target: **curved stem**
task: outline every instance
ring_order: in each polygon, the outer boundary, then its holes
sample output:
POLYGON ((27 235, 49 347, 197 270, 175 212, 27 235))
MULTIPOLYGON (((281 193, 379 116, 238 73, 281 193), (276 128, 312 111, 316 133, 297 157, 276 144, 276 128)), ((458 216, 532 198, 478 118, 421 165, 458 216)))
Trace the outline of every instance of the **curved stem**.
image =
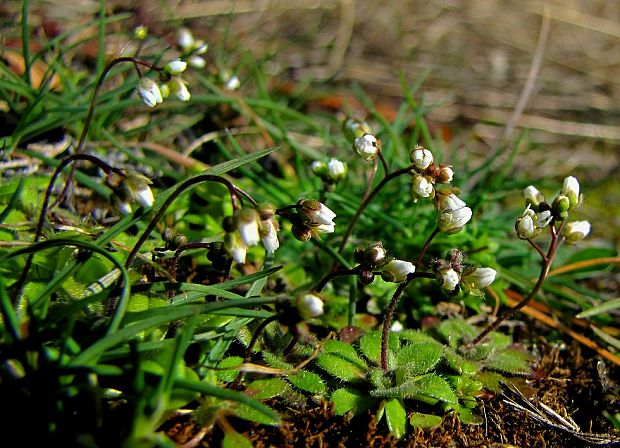
MULTIPOLYGON (((263 320, 256 329, 253 335, 251 340, 246 349, 243 361, 244 364, 250 361, 253 349, 260 335, 269 324, 273 322, 278 320, 279 316, 276 314, 263 320)), ((237 377, 232 385, 232 389, 238 389, 244 376, 244 372, 240 371, 237 377)))
POLYGON ((315 292, 321 292, 324 287, 326 286, 328 282, 339 276, 344 276, 355 275, 359 274, 361 266, 357 266, 356 268, 333 271, 321 279, 311 290, 315 292))
POLYGON ((528 295, 513 307, 504 311, 501 316, 491 323, 474 339, 467 346, 474 346, 484 339, 489 333, 497 328, 504 321, 513 317, 517 312, 528 304, 539 292, 548 274, 560 244, 563 240, 560 236, 564 223, 563 221, 557 229, 551 224, 551 232, 552 236, 549 248, 547 254, 542 254, 543 261, 538 279, 535 285, 528 295))
MULTIPOLYGON (((149 224, 132 249, 126 261, 125 265, 128 269, 133 262, 140 248, 148 238, 150 234, 157 224, 167 209, 181 193, 193 185, 203 182, 218 182, 223 184, 228 188, 234 208, 236 207, 236 192, 243 192, 236 187, 229 181, 219 176, 206 174, 204 175, 198 175, 183 182, 171 193, 154 215, 149 224)), ((257 203, 252 199, 253 204, 257 203)), ((244 192, 242 194, 248 194, 244 192)))
POLYGON ((176 280, 176 273, 178 265, 178 261, 180 257, 181 253, 187 250, 199 248, 203 248, 210 249, 213 243, 193 242, 194 243, 188 243, 180 246, 175 252, 172 259, 171 263, 172 265, 170 271, 171 276, 176 280))
POLYGON ((414 168, 414 164, 409 166, 395 171, 385 176, 381 181, 361 203, 352 219, 351 219, 338 249, 338 253, 342 253, 351 234, 354 227, 365 209, 386 184, 390 181, 401 175, 406 174, 412 169, 414 168))
MULTIPOLYGON (((74 154, 66 157, 61 161, 53 173, 45 193, 43 202, 39 216, 33 242, 37 243, 41 238, 46 217, 49 209, 53 208, 54 204, 50 207, 49 203, 56 181, 63 170, 72 162, 80 160, 85 160, 95 164, 101 168, 106 174, 115 173, 124 176, 122 171, 111 166, 100 159, 94 156, 86 154, 74 154)), ((20 295, 22 287, 25 282, 32 264, 35 252, 31 252, 28 257, 19 278, 12 287, 15 291, 14 304, 20 295)), ((75 165, 71 168, 74 169, 75 165)))
MULTIPOLYGON (((74 155, 81 153, 84 145, 89 128, 93 118, 97 99, 105 79, 109 73, 116 65, 127 62, 131 62, 138 72, 138 76, 142 76, 140 72, 137 68, 138 65, 142 65, 150 69, 160 71, 163 69, 148 62, 140 60, 134 57, 120 57, 110 62, 104 69, 98 79, 84 124, 74 155)), ((52 207, 53 207, 60 203, 66 195, 70 187, 75 171, 75 167, 72 168, 67 178, 66 184, 61 193, 56 199, 52 207)))
POLYGON ((429 246, 433 239, 437 236, 440 231, 439 227, 436 227, 427 239, 424 245, 420 251, 413 265, 417 268, 419 265, 429 246))

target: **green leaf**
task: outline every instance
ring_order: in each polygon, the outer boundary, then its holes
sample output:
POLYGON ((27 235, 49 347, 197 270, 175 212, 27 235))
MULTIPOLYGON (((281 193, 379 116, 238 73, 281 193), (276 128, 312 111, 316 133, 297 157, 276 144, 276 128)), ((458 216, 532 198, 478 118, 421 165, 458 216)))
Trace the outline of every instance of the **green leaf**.
POLYGON ((353 389, 347 388, 342 388, 335 391, 331 394, 331 400, 334 404, 334 411, 336 415, 343 415, 350 411, 354 414, 357 415, 369 409, 375 405, 377 401, 353 389))
POLYGON ((285 381, 280 378, 271 378, 267 379, 259 379, 252 382, 247 388, 244 393, 256 399, 261 400, 278 396, 284 393, 289 386, 285 381))
POLYGON ((279 418, 273 418, 266 415, 265 413, 258 410, 245 404, 239 403, 233 408, 232 407, 232 412, 235 416, 245 420, 267 425, 274 426, 278 425, 280 423, 279 418))
POLYGON ((460 406, 456 406, 455 409, 459 416, 460 422, 470 425, 479 425, 483 423, 484 419, 480 416, 476 414, 469 408, 460 406))
POLYGON ((397 378, 399 374, 409 376, 417 376, 428 372, 436 366, 443 356, 443 350, 439 343, 435 342, 424 342, 409 345, 400 349, 396 356, 397 378))
POLYGON ((464 358, 453 349, 448 347, 444 347, 444 358, 450 367, 460 374, 470 376, 475 374, 478 370, 478 364, 472 361, 468 360, 464 358))
MULTIPOLYGON (((380 365, 381 361, 381 355, 382 333, 381 331, 373 331, 361 337, 359 341, 359 346, 361 353, 365 355, 373 364, 380 365)), ((388 365, 393 364, 394 353, 398 350, 399 344, 398 337, 395 333, 390 333, 388 339, 388 365)))
POLYGON ((288 381, 294 386, 303 391, 315 394, 321 394, 325 393, 326 389, 325 385, 322 379, 318 375, 313 372, 307 371, 300 371, 300 372, 293 374, 287 376, 288 381))
POLYGON ((222 448, 252 448, 253 446, 251 442, 245 437, 237 432, 233 430, 228 430, 225 434, 222 440, 221 445, 222 448))
POLYGON ((405 434, 407 419, 406 413, 402 399, 393 398, 386 402, 385 411, 386 418, 389 430, 397 438, 401 438, 405 434))
POLYGON ((616 309, 620 309, 620 297, 615 299, 609 300, 601 304, 588 309, 583 311, 575 316, 578 318, 584 318, 608 312, 616 309))
POLYGON ((470 340, 476 337, 479 331, 474 326, 459 318, 454 318, 441 322, 438 328, 438 331, 451 348, 456 348, 463 339, 470 340))
POLYGON ((532 359, 531 355, 524 351, 515 349, 506 349, 500 352, 495 352, 483 363, 488 369, 515 374, 526 374, 531 372, 531 368, 529 365, 532 359))
POLYGON ((354 382, 364 379, 368 368, 362 359, 357 354, 354 348, 350 345, 340 341, 330 340, 325 345, 322 352, 315 361, 318 366, 333 376, 344 381, 354 382))
POLYGON ((409 422, 414 428, 418 428, 427 429, 438 427, 441 425, 443 418, 436 415, 415 412, 410 416, 409 422))
POLYGON ((235 380, 240 372, 233 367, 237 367, 243 363, 243 358, 239 356, 230 356, 223 359, 218 363, 217 368, 220 369, 225 369, 223 370, 217 370, 216 373, 218 380, 225 382, 231 382, 235 380))
POLYGON ((454 392, 448 383, 441 376, 431 373, 419 377, 411 378, 399 385, 391 388, 374 390, 369 393, 373 396, 380 397, 409 398, 416 399, 430 404, 434 404, 438 401, 443 401, 450 404, 456 404, 458 400, 454 392))

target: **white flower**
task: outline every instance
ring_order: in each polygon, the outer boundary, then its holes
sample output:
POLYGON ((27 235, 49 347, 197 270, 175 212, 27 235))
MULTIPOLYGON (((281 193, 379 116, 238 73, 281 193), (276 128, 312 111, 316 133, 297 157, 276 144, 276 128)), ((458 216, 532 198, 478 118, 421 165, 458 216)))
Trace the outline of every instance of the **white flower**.
POLYGON ((384 266, 381 274, 383 279, 388 282, 393 282, 397 283, 406 280, 407 275, 415 272, 415 266, 410 262, 402 260, 395 259, 392 260, 384 266))
POLYGON ((469 289, 482 289, 487 287, 492 284, 496 277, 497 273, 494 269, 486 267, 488 268, 477 268, 470 272, 463 275, 461 279, 461 283, 466 284, 469 289))
POLYGON ((178 59, 168 62, 164 67, 165 71, 169 73, 170 75, 174 76, 178 76, 182 74, 185 70, 187 66, 187 62, 178 59))
POLYGON ((122 202, 118 204, 118 209, 121 214, 127 215, 132 213, 132 208, 130 204, 126 202, 122 202))
POLYGON ((412 192, 415 201, 418 198, 423 197, 421 198, 432 197, 434 194, 434 188, 432 183, 428 177, 419 174, 413 175, 412 184, 412 192))
POLYGON ((311 166, 312 172, 322 177, 326 174, 327 174, 327 165, 322 161, 317 160, 313 162, 312 162, 311 166))
POLYGON ((410 155, 410 160, 418 170, 424 170, 432 164, 434 160, 432 153, 427 149, 420 146, 416 145, 412 151, 410 155))
POLYGON ((208 44, 203 41, 202 39, 199 39, 195 41, 193 48, 193 53, 198 55, 206 53, 208 49, 208 44))
POLYGON ((337 216, 334 212, 326 206, 318 201, 307 199, 301 199, 297 205, 297 209, 304 219, 304 223, 314 227, 319 226, 323 226, 326 228, 331 228, 331 232, 333 232, 334 224, 333 219, 337 216))
POLYGON ((515 225, 515 229, 519 238, 522 239, 531 239, 539 235, 544 227, 546 227, 551 221, 553 217, 550 211, 546 210, 537 214, 531 209, 529 204, 521 217, 517 218, 515 225))
POLYGON ((244 208, 237 213, 237 229, 244 244, 249 247, 257 245, 260 240, 258 220, 258 215, 255 209, 251 208, 244 208))
POLYGON ((158 84, 149 78, 145 77, 142 77, 139 82, 139 87, 138 91, 139 95, 146 105, 150 107, 153 107, 163 101, 162 95, 158 84))
POLYGON ((570 209, 574 208, 579 204, 580 186, 578 181, 574 176, 569 176, 564 179, 563 186, 561 194, 567 196, 570 202, 570 209))
POLYGON ((472 211, 469 207, 465 206, 453 210, 449 209, 444 210, 440 215, 438 224, 440 231, 450 234, 459 232, 463 227, 472 217, 472 211))
POLYGON ((439 282, 441 287, 447 291, 454 291, 456 287, 460 281, 460 277, 458 273, 454 269, 450 268, 446 268, 438 271, 437 278, 439 282))
POLYGON ((541 203, 545 202, 545 198, 543 194, 534 186, 530 185, 523 190, 523 193, 527 204, 530 204, 536 207, 541 203))
POLYGON ((224 90, 232 91, 236 90, 240 87, 241 83, 239 79, 236 75, 232 75, 234 76, 229 77, 224 86, 224 90))
POLYGON ((131 211, 129 203, 137 203, 140 205, 147 207, 151 207, 154 202, 154 196, 149 186, 152 182, 145 176, 136 172, 129 172, 122 181, 121 185, 122 189, 119 191, 122 201, 127 203, 127 208, 131 211))
POLYGON ((300 315, 304 320, 313 318, 321 316, 324 312, 324 303, 322 299, 318 296, 314 294, 308 293, 297 297, 296 304, 300 315))
POLYGON ((224 241, 224 245, 232 257, 234 261, 240 264, 244 264, 246 259, 247 251, 247 247, 239 235, 235 232, 231 232, 226 234, 224 241))
POLYGON ((199 56, 195 55, 191 56, 190 56, 188 60, 188 64, 195 68, 196 68, 200 69, 205 67, 206 63, 205 59, 199 56))
POLYGON ((363 136, 366 134, 371 134, 371 130, 369 125, 364 121, 360 120, 350 117, 348 117, 342 124, 342 129, 343 133, 348 141, 352 143, 358 138, 363 136))
POLYGON ((370 134, 366 134, 361 137, 355 139, 353 146, 355 152, 359 155, 366 161, 370 161, 374 160, 377 156, 380 150, 379 142, 374 135, 370 134))
POLYGON ((193 49, 195 44, 194 38, 192 33, 189 29, 185 28, 181 28, 178 33, 177 42, 183 51, 189 51, 193 49))
POLYGON ((261 241, 263 245, 268 253, 274 253, 279 247, 279 242, 277 234, 277 228, 271 220, 261 221, 261 241))
POLYGON ((337 182, 345 178, 347 173, 347 165, 343 162, 332 157, 327 164, 327 169, 329 176, 333 182, 337 182))
POLYGON ((466 203, 453 193, 447 194, 449 195, 443 194, 439 194, 438 196, 439 210, 442 212, 446 210, 454 210, 459 209, 466 206, 466 203))
POLYGON ((591 224, 587 221, 575 221, 571 222, 566 222, 563 233, 566 238, 566 241, 570 244, 574 244, 584 238, 589 234, 591 230, 591 224))
POLYGON ((167 83, 169 87, 171 93, 175 94, 179 100, 184 101, 189 101, 191 96, 183 79, 177 76, 171 78, 169 82, 167 83))
POLYGON ((393 332, 397 333, 402 331, 404 328, 403 324, 402 323, 398 321, 394 321, 391 327, 390 326, 390 331, 393 332))

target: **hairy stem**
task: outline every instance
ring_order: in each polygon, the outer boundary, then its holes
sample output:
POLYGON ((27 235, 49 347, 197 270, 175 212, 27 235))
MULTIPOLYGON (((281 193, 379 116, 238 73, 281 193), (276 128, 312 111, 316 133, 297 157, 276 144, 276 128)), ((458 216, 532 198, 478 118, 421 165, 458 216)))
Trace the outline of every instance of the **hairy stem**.
POLYGON ((323 288, 327 285, 327 283, 337 277, 342 276, 346 276, 355 275, 359 274, 361 266, 356 267, 351 269, 348 269, 333 271, 321 279, 311 290, 315 292, 321 292, 323 288))

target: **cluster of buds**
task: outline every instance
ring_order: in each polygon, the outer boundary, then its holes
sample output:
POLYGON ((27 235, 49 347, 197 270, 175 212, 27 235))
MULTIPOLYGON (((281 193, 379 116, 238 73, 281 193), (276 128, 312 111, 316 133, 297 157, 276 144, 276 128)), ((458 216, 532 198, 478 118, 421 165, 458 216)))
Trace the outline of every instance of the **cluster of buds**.
POLYGON ((449 190, 445 191, 438 190, 434 199, 435 204, 439 212, 438 225, 439 230, 448 234, 453 234, 459 232, 472 217, 472 210, 455 194, 449 190))
POLYGON ((333 233, 335 229, 335 224, 332 220, 337 216, 334 212, 322 203, 318 201, 310 199, 302 199, 294 206, 296 213, 290 213, 287 215, 292 224, 292 230, 293 234, 298 240, 306 242, 313 237, 320 239, 320 233, 333 233))
POLYGON ((450 294, 457 294, 460 288, 465 292, 477 296, 484 296, 482 290, 492 284, 496 277, 497 273, 493 268, 484 268, 468 267, 463 265, 463 254, 457 249, 453 249, 449 252, 446 260, 436 260, 433 262, 437 280, 443 290, 450 294))
POLYGON ((206 67, 206 61, 201 55, 205 54, 208 49, 208 45, 202 39, 195 39, 191 31, 186 28, 181 28, 178 33, 177 42, 183 53, 182 56, 187 59, 190 66, 200 69, 206 67))
POLYGON ((374 161, 381 151, 381 142, 372 134, 369 126, 366 122, 352 118, 348 118, 343 122, 342 129, 344 134, 348 141, 352 143, 353 149, 364 161, 374 161))
POLYGON ((149 78, 143 75, 140 79, 138 87, 138 94, 147 106, 153 107, 160 103, 172 93, 181 101, 189 101, 191 96, 186 84, 181 75, 187 67, 187 62, 177 59, 166 64, 160 74, 160 84, 149 78))
POLYGON ((415 273, 415 266, 410 262, 393 258, 388 255, 386 250, 381 242, 373 242, 365 248, 358 248, 355 252, 354 256, 356 261, 360 266, 360 271, 359 278, 361 283, 365 285, 371 283, 374 279, 374 271, 380 271, 383 281, 399 283, 406 280, 408 275, 415 273))
POLYGON ((412 176, 412 187, 411 194, 415 203, 420 198, 434 198, 436 193, 434 185, 438 183, 445 184, 450 183, 453 178, 453 171, 451 166, 443 164, 439 165, 435 164, 433 155, 431 151, 417 144, 412 150, 410 154, 410 159, 414 167, 409 174, 412 176))
MULTIPOLYGON (((522 239, 532 239, 538 236, 544 228, 556 222, 565 221, 570 211, 575 209, 582 201, 579 182, 575 177, 570 176, 564 179, 562 190, 550 203, 546 201, 545 196, 535 187, 530 185, 523 191, 526 204, 526 208, 522 216, 516 219, 515 227, 518 237, 522 239)), ((565 222, 563 233, 567 242, 573 244, 582 239, 589 234, 591 227, 588 221, 565 222)))
POLYGON ((241 264, 245 263, 248 248, 257 245, 260 241, 268 253, 273 253, 279 246, 279 241, 277 235, 279 226, 275 218, 275 208, 269 204, 261 204, 256 208, 246 207, 236 211, 232 217, 225 218, 223 225, 226 232, 224 243, 226 249, 232 257, 234 261, 241 264))
POLYGON ((113 188, 114 193, 111 199, 114 206, 123 214, 128 214, 132 213, 132 205, 135 204, 146 207, 151 207, 154 202, 154 197, 150 186, 153 182, 145 176, 136 172, 129 172, 119 179, 109 182, 108 185, 113 188))
POLYGON ((333 186, 346 177, 348 170, 346 163, 334 158, 332 158, 326 163, 322 161, 314 161, 311 166, 313 173, 320 177, 329 191, 333 186))

